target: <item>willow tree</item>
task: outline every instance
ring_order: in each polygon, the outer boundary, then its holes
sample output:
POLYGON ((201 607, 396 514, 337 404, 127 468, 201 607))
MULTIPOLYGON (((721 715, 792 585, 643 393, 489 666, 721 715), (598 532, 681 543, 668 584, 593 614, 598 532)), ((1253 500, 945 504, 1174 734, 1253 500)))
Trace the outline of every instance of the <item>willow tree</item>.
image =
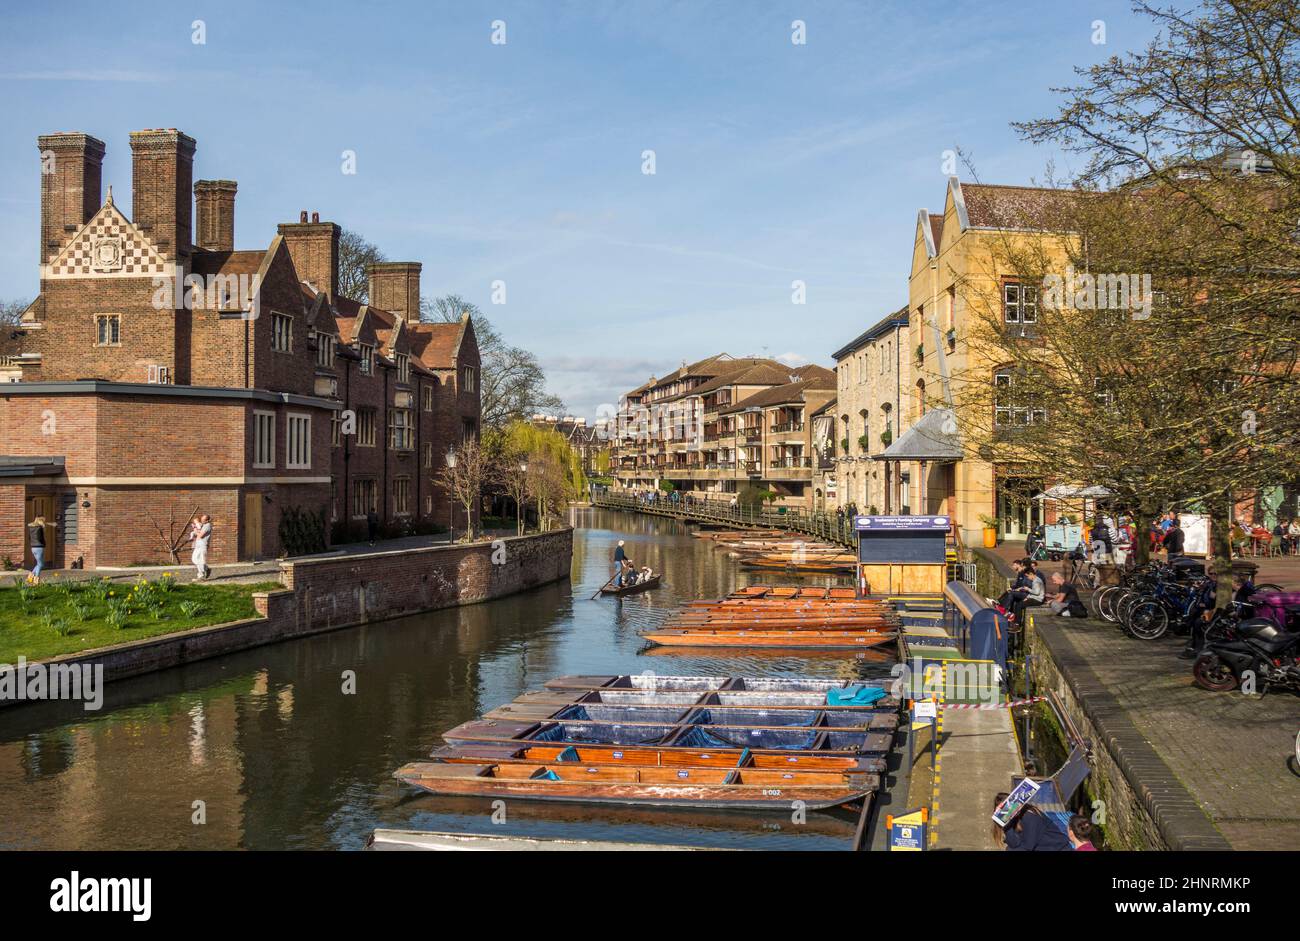
POLYGON ((1073 195, 1053 202, 1051 220, 1035 219, 1039 231, 1065 234, 1007 243, 1005 263, 1023 284, 1040 285, 1035 323, 1014 332, 1005 329, 999 298, 984 298, 985 327, 977 339, 991 359, 1005 364, 992 385, 972 384, 965 395, 963 424, 985 450, 1006 452, 1058 482, 1103 484, 1145 517, 1164 505, 1199 505, 1210 512, 1219 572, 1230 567, 1229 531, 1236 503, 1295 475, 1300 417, 1300 303, 1298 147, 1300 140, 1300 4, 1295 0, 1207 0, 1191 14, 1134 4, 1161 28, 1147 48, 1084 69, 1057 116, 1017 125, 1026 137, 1087 156, 1086 166, 1071 182, 1073 195))
POLYGON ((586 492, 587 484, 580 452, 572 446, 566 437, 554 429, 539 427, 529 422, 518 419, 490 437, 498 480, 513 495, 516 491, 532 497, 536 502, 540 529, 547 531, 569 501, 578 499, 586 492))

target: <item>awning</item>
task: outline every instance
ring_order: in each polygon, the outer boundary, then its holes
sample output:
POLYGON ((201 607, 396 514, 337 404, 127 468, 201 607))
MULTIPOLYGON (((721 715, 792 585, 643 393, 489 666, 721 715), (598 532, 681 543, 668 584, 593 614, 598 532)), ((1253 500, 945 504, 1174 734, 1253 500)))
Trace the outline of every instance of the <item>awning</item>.
POLYGON ((951 462, 960 460, 965 456, 960 437, 955 414, 951 409, 939 408, 928 412, 881 453, 872 456, 875 461, 910 461, 951 462))
POLYGON ((1096 485, 1089 486, 1057 485, 1039 494, 1034 498, 1042 500, 1097 499, 1113 496, 1113 492, 1104 486, 1096 485))
POLYGON ((0 455, 0 477, 58 476, 64 472, 64 458, 60 456, 10 456, 0 455))

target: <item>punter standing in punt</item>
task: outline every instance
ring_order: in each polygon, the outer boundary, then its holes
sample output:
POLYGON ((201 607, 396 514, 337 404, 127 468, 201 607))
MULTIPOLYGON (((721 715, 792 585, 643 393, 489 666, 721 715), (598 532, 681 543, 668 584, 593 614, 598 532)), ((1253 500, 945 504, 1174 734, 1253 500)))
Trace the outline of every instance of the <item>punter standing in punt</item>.
POLYGON ((615 584, 617 588, 622 586, 627 556, 624 547, 625 543, 624 540, 619 540, 614 553, 613 564, 616 576, 615 584))

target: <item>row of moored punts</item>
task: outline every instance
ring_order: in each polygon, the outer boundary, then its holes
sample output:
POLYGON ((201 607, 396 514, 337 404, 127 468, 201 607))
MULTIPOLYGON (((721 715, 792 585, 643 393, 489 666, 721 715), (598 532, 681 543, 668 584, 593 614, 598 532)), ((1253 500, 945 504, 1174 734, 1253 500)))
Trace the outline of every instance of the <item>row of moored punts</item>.
POLYGON ((870 799, 878 788, 897 721, 899 703, 881 681, 848 684, 824 679, 627 675, 561 677, 443 735, 446 744, 433 751, 429 760, 406 765, 395 773, 400 780, 435 794, 662 806, 679 805, 718 808, 789 808, 795 800, 814 810, 870 799))
POLYGON ((710 541, 738 559, 742 568, 751 570, 793 572, 805 574, 852 574, 856 560, 853 554, 840 545, 811 538, 793 538, 788 531, 709 530, 693 533, 698 538, 710 541))
POLYGON ((721 599, 686 603, 660 627, 643 635, 652 644, 670 646, 774 648, 799 649, 868 649, 896 643, 900 622, 893 602, 882 598, 857 598, 852 589, 821 588, 809 589, 754 586, 721 599))

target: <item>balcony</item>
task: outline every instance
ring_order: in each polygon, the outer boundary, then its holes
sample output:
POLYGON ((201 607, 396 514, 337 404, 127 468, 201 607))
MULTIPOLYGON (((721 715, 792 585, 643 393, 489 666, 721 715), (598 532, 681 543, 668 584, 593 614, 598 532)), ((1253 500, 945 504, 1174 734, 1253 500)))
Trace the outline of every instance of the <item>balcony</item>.
POLYGON ((766 479, 773 480, 798 480, 803 481, 810 480, 812 475, 812 460, 808 457, 785 457, 768 462, 767 466, 766 479))
POLYGON ((740 429, 737 433, 738 436, 743 438, 744 442, 756 442, 761 441, 762 435, 762 431, 761 427, 748 427, 740 429))
POLYGON ((775 434, 796 433, 802 433, 804 429, 804 423, 799 421, 793 421, 789 422, 779 423, 770 426, 770 431, 775 434))
POLYGON ((761 474, 762 470, 761 462, 757 461, 747 461, 742 463, 743 468, 746 473, 751 476, 757 476, 761 474))

